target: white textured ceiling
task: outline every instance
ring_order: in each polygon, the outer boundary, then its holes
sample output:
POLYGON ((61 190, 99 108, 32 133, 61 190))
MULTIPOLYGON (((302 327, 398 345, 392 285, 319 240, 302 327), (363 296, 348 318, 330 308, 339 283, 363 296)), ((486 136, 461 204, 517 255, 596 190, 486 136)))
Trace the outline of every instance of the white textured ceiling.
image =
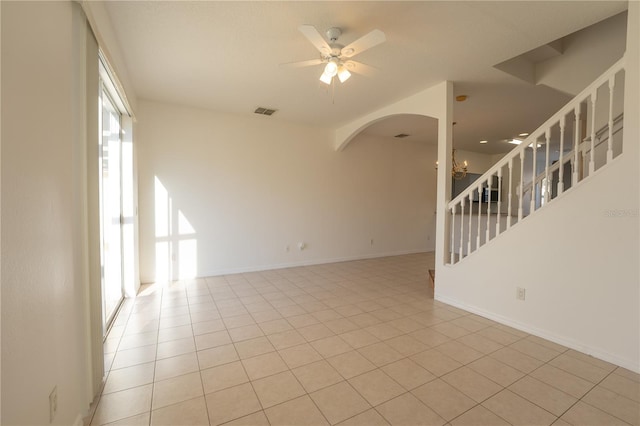
MULTIPOLYGON (((456 94, 467 94, 469 99, 455 107, 455 142, 461 148, 490 153, 503 152, 512 147, 495 143, 478 146, 479 139, 496 140, 533 130, 568 100, 566 96, 548 88, 527 84, 494 68, 499 63, 569 34, 624 10, 627 3, 610 1, 452 2, 331 2, 224 1, 220 2, 109 1, 106 5, 138 98, 248 115, 258 106, 278 109, 272 119, 334 128, 374 110, 445 80, 453 80, 456 94), (322 66, 294 69, 281 68, 278 64, 317 58, 319 53, 296 29, 303 24, 312 24, 321 32, 334 25, 344 31, 339 42, 345 45, 376 28, 385 32, 388 41, 353 58, 380 69, 373 77, 355 75, 344 84, 337 84, 334 93, 318 80, 322 66)), ((400 121, 397 133, 403 132, 400 121)))

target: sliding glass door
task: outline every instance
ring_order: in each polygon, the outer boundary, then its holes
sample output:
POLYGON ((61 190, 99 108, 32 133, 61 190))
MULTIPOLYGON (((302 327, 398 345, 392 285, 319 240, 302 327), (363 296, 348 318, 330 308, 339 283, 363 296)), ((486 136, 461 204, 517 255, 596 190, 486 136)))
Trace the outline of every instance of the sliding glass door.
POLYGON ((100 103, 100 109, 101 133, 99 153, 100 171, 101 239, 103 334, 106 334, 124 297, 123 280, 122 203, 122 164, 121 115, 103 84, 101 84, 100 103))

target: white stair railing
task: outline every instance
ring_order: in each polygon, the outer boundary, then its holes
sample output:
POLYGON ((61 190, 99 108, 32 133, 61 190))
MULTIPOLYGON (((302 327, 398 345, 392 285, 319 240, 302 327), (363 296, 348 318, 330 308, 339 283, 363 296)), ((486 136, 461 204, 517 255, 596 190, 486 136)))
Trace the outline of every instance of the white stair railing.
POLYGON ((517 146, 448 204, 448 211, 451 215, 450 226, 450 265, 459 262, 502 233, 549 203, 611 161, 622 152, 622 131, 624 112, 624 58, 622 58, 517 146))
MULTIPOLYGON (((624 116, 621 114, 613 120, 613 132, 611 130, 608 124, 596 132, 595 147, 596 153, 601 144, 608 143, 610 136, 616 136, 622 129, 623 120, 624 116)), ((571 165, 567 164, 573 155, 573 148, 571 151, 563 153, 564 161, 555 161, 548 168, 548 173, 554 173, 556 172, 561 173, 564 171, 559 171, 560 167, 560 164, 565 164, 566 167, 571 165)), ((544 184, 543 181, 548 178, 547 174, 544 172, 537 175, 533 182, 526 184, 524 188, 524 193, 527 194, 535 184, 544 184)), ((584 139, 580 146, 581 151, 580 155, 585 161, 590 157, 585 154, 589 152, 591 145, 591 137, 584 139)), ((548 195, 552 198, 551 199, 555 198, 555 194, 551 191, 548 195)), ((563 184, 562 179, 559 179, 558 185, 563 184)), ((604 146, 600 149, 605 150, 604 146)), ((550 201, 550 199, 546 199, 545 201, 550 201)))

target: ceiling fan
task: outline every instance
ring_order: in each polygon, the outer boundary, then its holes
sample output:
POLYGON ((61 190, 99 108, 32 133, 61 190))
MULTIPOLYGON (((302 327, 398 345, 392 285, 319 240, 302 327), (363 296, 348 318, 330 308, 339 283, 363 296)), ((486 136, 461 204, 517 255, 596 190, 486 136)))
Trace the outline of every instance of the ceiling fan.
POLYGON ((328 85, 333 81, 333 77, 337 76, 341 83, 345 81, 351 76, 351 72, 367 75, 372 74, 375 69, 367 65, 350 59, 354 56, 366 50, 386 41, 386 35, 381 31, 376 29, 346 46, 340 45, 337 41, 342 32, 339 28, 329 28, 325 33, 329 42, 326 41, 313 25, 302 25, 298 29, 316 48, 320 53, 320 58, 297 62, 282 64, 283 66, 292 67, 304 67, 325 64, 324 70, 319 80, 328 85))

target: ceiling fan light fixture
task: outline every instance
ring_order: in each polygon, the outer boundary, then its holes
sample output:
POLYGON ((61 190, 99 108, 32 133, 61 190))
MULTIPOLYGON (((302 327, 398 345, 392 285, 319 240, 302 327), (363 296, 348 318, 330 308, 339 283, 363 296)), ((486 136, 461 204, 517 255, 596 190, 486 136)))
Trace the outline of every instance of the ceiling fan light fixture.
POLYGON ((351 74, 344 66, 341 66, 338 70, 338 77, 341 83, 343 83, 350 78, 351 74))
POLYGON ((324 72, 324 73, 331 77, 335 76, 338 72, 338 65, 337 60, 336 58, 332 58, 332 60, 331 58, 325 67, 324 72))
POLYGON ((332 83, 331 82, 333 77, 325 72, 320 76, 320 81, 328 85, 332 83))

